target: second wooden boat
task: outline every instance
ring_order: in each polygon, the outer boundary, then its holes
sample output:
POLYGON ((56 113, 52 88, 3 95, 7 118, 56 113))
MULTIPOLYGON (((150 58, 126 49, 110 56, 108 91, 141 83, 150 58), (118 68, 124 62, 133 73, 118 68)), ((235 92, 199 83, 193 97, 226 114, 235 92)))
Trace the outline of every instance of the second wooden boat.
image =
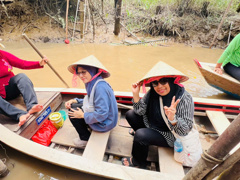
POLYGON ((233 97, 237 99, 240 99, 240 82, 224 72, 223 73, 222 75, 219 74, 215 72, 214 71, 215 64, 199 62, 199 61, 195 59, 195 62, 202 75, 208 84, 213 87, 233 97))

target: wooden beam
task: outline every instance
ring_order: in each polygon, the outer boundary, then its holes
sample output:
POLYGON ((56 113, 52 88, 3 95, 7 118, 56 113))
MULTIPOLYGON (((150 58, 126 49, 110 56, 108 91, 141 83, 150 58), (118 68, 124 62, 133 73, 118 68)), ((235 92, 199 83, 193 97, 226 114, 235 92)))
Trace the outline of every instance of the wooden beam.
POLYGON ((83 153, 83 157, 90 159, 101 161, 102 161, 104 156, 108 140, 110 133, 110 131, 102 133, 100 132, 92 131, 86 147, 83 153))
POLYGON ((160 172, 165 173, 176 175, 178 175, 184 177, 185 173, 184 172, 183 166, 181 164, 174 160, 174 150, 172 148, 162 147, 158 147, 159 160, 159 164, 160 172))
POLYGON ((213 126, 219 135, 221 135, 230 124, 229 120, 226 117, 223 112, 215 111, 206 111, 207 115, 213 126))

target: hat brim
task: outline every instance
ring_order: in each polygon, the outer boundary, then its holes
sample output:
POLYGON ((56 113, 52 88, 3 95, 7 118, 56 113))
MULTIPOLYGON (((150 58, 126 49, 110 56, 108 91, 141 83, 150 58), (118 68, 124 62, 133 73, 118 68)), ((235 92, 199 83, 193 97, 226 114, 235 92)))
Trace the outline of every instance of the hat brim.
POLYGON ((139 81, 139 85, 143 85, 144 80, 146 82, 148 83, 144 83, 146 84, 144 85, 149 87, 151 82, 147 82, 150 78, 159 78, 159 79, 164 77, 173 78, 180 77, 179 82, 180 83, 187 81, 189 78, 189 77, 185 75, 181 72, 173 67, 161 61, 159 61, 143 78, 139 81))
POLYGON ((77 66, 79 65, 95 67, 96 68, 101 69, 104 71, 101 74, 101 75, 103 78, 107 78, 110 77, 110 73, 108 71, 95 56, 91 55, 92 56, 89 56, 74 63, 68 66, 68 70, 73 74, 75 73, 76 69, 77 66))
MULTIPOLYGON (((182 83, 188 80, 189 78, 189 77, 181 75, 182 76, 178 75, 167 75, 163 76, 158 76, 147 78, 148 79, 143 79, 138 82, 139 85, 142 86, 144 81, 145 80, 147 81, 151 78, 160 78, 158 79, 163 78, 174 78, 174 80, 177 76, 181 76, 180 77, 179 83, 182 83)), ((150 87, 151 82, 147 83, 145 85, 146 87, 150 87)))

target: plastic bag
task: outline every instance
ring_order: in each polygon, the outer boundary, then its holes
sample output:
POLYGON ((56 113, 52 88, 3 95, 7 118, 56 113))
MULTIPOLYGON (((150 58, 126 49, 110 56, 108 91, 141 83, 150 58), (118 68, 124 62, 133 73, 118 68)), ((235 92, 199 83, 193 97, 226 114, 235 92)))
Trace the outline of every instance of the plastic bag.
POLYGON ((56 133, 57 131, 56 127, 52 124, 52 122, 48 120, 47 119, 44 123, 39 129, 32 137, 32 139, 33 141, 46 146, 50 146, 49 145, 51 142, 51 140, 56 133))

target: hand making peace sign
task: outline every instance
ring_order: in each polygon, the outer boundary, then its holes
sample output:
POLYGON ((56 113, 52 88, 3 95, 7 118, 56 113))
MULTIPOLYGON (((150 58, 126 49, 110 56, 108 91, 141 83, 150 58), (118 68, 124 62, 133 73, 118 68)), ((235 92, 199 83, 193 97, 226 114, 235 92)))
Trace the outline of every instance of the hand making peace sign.
POLYGON ((169 120, 172 121, 174 120, 174 118, 176 111, 177 104, 181 101, 180 100, 179 98, 175 103, 175 95, 172 99, 171 106, 170 107, 164 106, 165 113, 169 120))

